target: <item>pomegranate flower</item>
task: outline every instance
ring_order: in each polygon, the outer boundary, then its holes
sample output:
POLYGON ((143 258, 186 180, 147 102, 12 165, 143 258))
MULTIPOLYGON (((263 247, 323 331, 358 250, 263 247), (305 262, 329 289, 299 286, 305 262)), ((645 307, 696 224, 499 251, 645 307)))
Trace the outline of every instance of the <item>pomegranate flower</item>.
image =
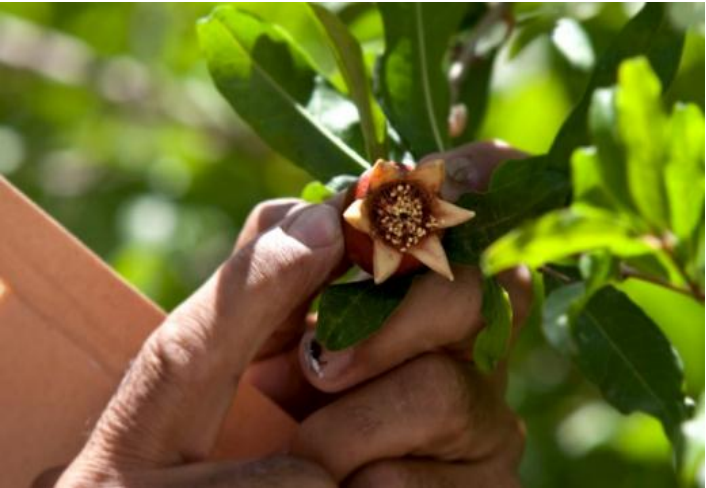
POLYGON ((343 213, 343 219, 353 229, 346 229, 346 240, 348 255, 357 264, 372 274, 376 283, 382 283, 390 277, 424 265, 452 281, 453 275, 441 242, 443 230, 463 223, 474 217, 475 213, 442 200, 438 195, 445 177, 444 160, 435 160, 413 168, 388 161, 378 160, 372 168, 362 175, 353 191, 353 199, 343 213))

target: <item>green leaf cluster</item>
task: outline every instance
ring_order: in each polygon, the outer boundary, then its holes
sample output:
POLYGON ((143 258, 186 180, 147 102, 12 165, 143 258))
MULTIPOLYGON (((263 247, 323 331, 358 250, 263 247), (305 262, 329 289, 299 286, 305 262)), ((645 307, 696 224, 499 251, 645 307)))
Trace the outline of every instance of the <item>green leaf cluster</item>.
MULTIPOLYGON (((488 372, 507 355, 513 323, 509 297, 492 275, 523 264, 532 268, 534 301, 527 324, 541 324, 549 343, 574 358, 583 373, 620 412, 642 411, 660 420, 680 456, 686 452, 681 426, 689 418, 685 395, 698 396, 703 390, 703 347, 684 339, 683 328, 699 328, 703 310, 704 270, 704 120, 700 107, 691 103, 666 107, 663 101, 679 68, 685 41, 684 9, 657 3, 646 4, 613 37, 589 35, 592 29, 571 6, 530 5, 502 6, 411 2, 336 8, 337 13, 317 4, 288 4, 280 9, 252 3, 218 8, 199 24, 199 34, 215 84, 236 111, 268 145, 317 179, 304 189, 303 198, 319 203, 344 188, 377 158, 414 160, 473 140, 482 125, 490 101, 490 87, 497 59, 520 57, 537 38, 547 36, 566 69, 586 73, 585 87, 544 155, 506 162, 494 173, 487 192, 465 194, 458 203, 477 212, 477 218, 446 233, 443 243, 453 263, 481 266, 485 274, 482 312, 486 325, 474 342, 473 357, 480 370, 488 372), (468 117, 462 130, 450 134, 449 117, 453 106, 464 105, 468 117), (688 322, 678 327, 664 309, 687 299, 688 322)), ((321 296, 317 338, 332 351, 349 347, 375 333, 395 311, 413 280, 408 278, 376 286, 367 281, 330 286, 321 296)))

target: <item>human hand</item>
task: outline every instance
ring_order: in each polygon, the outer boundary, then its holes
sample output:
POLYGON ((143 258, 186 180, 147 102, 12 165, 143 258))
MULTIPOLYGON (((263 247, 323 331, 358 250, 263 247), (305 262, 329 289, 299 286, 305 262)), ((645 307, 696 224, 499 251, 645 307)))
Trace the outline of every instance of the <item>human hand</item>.
MULTIPOLYGON (((258 355, 277 349, 277 344, 291 335, 288 329, 299 313, 306 313, 307 299, 315 294, 341 260, 343 246, 337 209, 324 205, 295 208, 275 226, 253 238, 239 242, 237 249, 204 286, 173 312, 145 343, 97 424, 83 450, 58 480, 59 487, 108 486, 189 486, 221 486, 256 487, 260 486, 327 487, 335 486, 328 474, 313 463, 292 457, 280 457, 247 463, 233 462, 204 462, 212 448, 237 384, 249 363, 258 355)), ((54 484, 49 474, 35 484, 54 484)), ((263 217, 262 207, 255 215, 263 217)))
MULTIPOLYGON (((314 413, 303 422, 293 448, 294 453, 316 461, 341 481, 352 487, 454 487, 458 486, 497 487, 517 486, 516 470, 523 448, 523 430, 519 421, 503 401, 506 378, 505 365, 500 365, 493 374, 486 376, 473 369, 471 354, 473 341, 483 326, 481 276, 477 267, 455 266, 455 282, 450 282, 434 273, 428 273, 416 279, 401 305, 380 331, 367 340, 346 351, 330 353, 313 342, 313 331, 304 337, 301 348, 303 370, 311 384, 326 392, 347 392, 337 400, 314 413)), ((445 159, 451 172, 443 190, 446 198, 454 199, 460 192, 487 187, 491 171, 501 160, 522 157, 522 153, 491 143, 477 143, 432 157, 445 159)), ((527 315, 531 299, 527 270, 518 269, 500 276, 501 283, 508 291, 514 310, 515 333, 527 315)))

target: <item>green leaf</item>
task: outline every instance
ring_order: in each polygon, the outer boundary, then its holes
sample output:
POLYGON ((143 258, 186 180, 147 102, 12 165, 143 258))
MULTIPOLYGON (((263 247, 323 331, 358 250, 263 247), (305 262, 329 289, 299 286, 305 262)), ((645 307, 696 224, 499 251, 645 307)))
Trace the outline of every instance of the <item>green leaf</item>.
POLYGON ((615 84, 618 68, 622 61, 642 54, 648 58, 665 89, 669 86, 678 68, 684 41, 684 33, 674 28, 668 20, 665 5, 661 3, 647 3, 637 15, 630 20, 613 41, 596 65, 583 96, 560 130, 549 152, 553 167, 566 169, 571 154, 575 148, 588 143, 588 134, 587 115, 593 92, 598 88, 615 84))
POLYGON ((447 232, 446 242, 451 261, 467 264, 476 264, 484 248, 498 238, 527 220, 567 204, 570 194, 569 165, 573 149, 589 143, 587 114, 594 90, 599 87, 613 84, 617 77, 617 70, 621 61, 635 55, 646 52, 662 81, 662 86, 667 88, 678 66, 683 42, 683 34, 673 30, 666 21, 663 4, 649 3, 622 30, 598 62, 588 86, 581 100, 564 123, 547 155, 505 162, 494 172, 489 191, 483 195, 473 194, 460 199, 459 204, 476 212, 476 218, 447 232))
POLYGON ((332 191, 319 181, 312 181, 305 186, 301 193, 301 198, 307 202, 316 204, 321 203, 328 199, 334 195, 332 191))
POLYGON ((463 196, 456 204, 475 211, 477 216, 466 224, 449 229, 445 238, 445 245, 450 260, 462 264, 478 264, 481 253, 494 241, 526 220, 566 204, 570 189, 568 177, 562 172, 549 168, 545 155, 524 160, 522 164, 514 165, 515 161, 505 162, 500 168, 512 165, 514 170, 504 174, 502 184, 497 183, 487 192, 483 194, 472 193, 463 196))
POLYGON ((322 126, 358 154, 365 154, 365 142, 363 138, 358 111, 354 104, 347 98, 321 79, 316 79, 315 88, 308 101, 305 110, 322 126))
POLYGON ((414 3, 382 3, 378 5, 384 22, 386 49, 379 63, 376 80, 380 102, 390 122, 408 146, 415 157, 420 158, 426 154, 448 149, 448 118, 450 106, 448 82, 442 68, 442 63, 450 42, 468 6, 462 3, 414 3))
POLYGON ((628 295, 630 299, 646 313, 664 333, 677 352, 683 364, 687 390, 692 396, 697 396, 704 389, 704 367, 706 330, 703 325, 704 319, 704 305, 691 297, 657 284, 637 279, 628 279, 615 287, 628 295))
POLYGON ((596 183, 597 190, 604 194, 605 201, 602 206, 616 210, 625 210, 636 214, 635 204, 634 206, 628 189, 625 150, 620 140, 617 111, 615 106, 616 92, 615 88, 595 90, 589 110, 589 122, 592 138, 597 147, 598 151, 591 162, 585 161, 576 161, 580 156, 575 152, 572 158, 572 171, 577 170, 576 165, 584 165, 582 169, 586 170, 579 174, 573 173, 574 195, 574 201, 583 199, 577 195, 583 184, 582 180, 589 171, 595 173, 598 179, 596 183))
POLYGON ((620 209, 622 204, 603 172, 603 161, 595 147, 578 148, 572 156, 571 165, 572 171, 573 201, 579 203, 610 210, 620 209))
POLYGON ((316 334, 316 338, 326 349, 334 351, 347 348, 365 339, 377 331, 385 322, 401 302, 413 281, 412 277, 390 279, 383 284, 377 285, 371 280, 331 286, 324 291, 321 297, 316 334))
POLYGON ((554 289, 546 298, 542 319, 542 330, 549 343, 558 350, 567 355, 575 355, 576 347, 573 341, 571 327, 576 311, 580 306, 586 294, 585 284, 581 281, 554 289))
POLYGON ((341 93, 347 93, 347 88, 341 75, 335 55, 331 48, 327 33, 307 3, 303 2, 240 2, 235 6, 238 10, 251 13, 258 18, 269 24, 276 25, 292 44, 296 44, 298 48, 308 60, 309 64, 341 93))
POLYGON ((606 287, 594 294, 577 317, 573 329, 573 335, 577 348, 577 360, 585 375, 598 386, 606 399, 623 413, 643 411, 660 419, 667 433, 674 440, 678 435, 678 428, 686 416, 684 397, 681 387, 683 379, 679 363, 668 341, 652 320, 623 293, 611 287, 606 287))
POLYGON ((698 238, 703 232, 697 231, 704 218, 704 140, 705 128, 703 115, 697 105, 677 105, 671 117, 671 129, 669 139, 669 154, 665 176, 666 188, 670 212, 670 227, 679 241, 680 252, 685 262, 695 257, 698 238))
POLYGON ((326 31, 328 43, 333 53, 350 95, 358 110, 363 135, 365 140, 366 152, 370 161, 385 157, 386 128, 384 115, 373 97, 366 71, 361 48, 357 41, 350 33, 347 28, 335 15, 319 5, 310 4, 310 7, 321 24, 326 31))
POLYGON ((512 331, 512 309, 508 294, 497 282, 495 278, 485 278, 482 284, 483 298, 481 312, 485 324, 475 339, 473 350, 473 359, 480 371, 488 373, 493 371, 499 361, 505 357, 509 347, 512 331))
POLYGON ((481 264, 485 273, 494 274, 506 269, 522 264, 535 267, 578 253, 599 249, 606 249, 619 256, 632 256, 652 253, 656 250, 653 245, 636 231, 631 221, 624 219, 619 215, 586 206, 576 206, 552 212, 511 232, 493 243, 484 253, 481 264))
POLYGON ((622 140, 626 146, 628 186, 634 202, 642 217, 660 230, 667 228, 669 210, 664 185, 664 169, 666 161, 666 144, 667 130, 666 121, 660 105, 660 82, 651 69, 646 58, 637 58, 623 62, 619 72, 619 86, 616 98, 619 127, 622 140))
POLYGON ((305 108, 314 86, 314 73, 304 56, 292 45, 276 26, 269 25, 250 14, 238 11, 230 7, 219 7, 208 17, 199 23, 198 30, 201 43, 208 60, 209 69, 220 91, 244 120, 274 149, 319 179, 327 180, 341 173, 357 174, 368 167, 368 163, 309 114, 305 108))
POLYGON ((583 254, 579 260, 579 268, 581 275, 585 282, 586 294, 591 295, 599 289, 612 282, 617 281, 620 277, 619 263, 617 258, 608 251, 604 249, 583 254))
POLYGON ((588 70, 592 68, 595 61, 595 57, 590 39, 580 23, 573 19, 569 18, 561 18, 552 33, 551 39, 557 49, 573 67, 582 70, 588 70))

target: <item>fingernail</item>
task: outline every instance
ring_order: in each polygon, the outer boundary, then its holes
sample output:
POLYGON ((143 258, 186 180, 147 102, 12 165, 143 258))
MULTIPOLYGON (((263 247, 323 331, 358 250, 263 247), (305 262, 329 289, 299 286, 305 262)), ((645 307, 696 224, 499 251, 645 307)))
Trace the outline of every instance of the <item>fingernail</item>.
POLYGON ((313 205, 301 210, 285 231, 285 232, 305 245, 310 248, 325 247, 331 245, 341 238, 341 232, 339 215, 335 209, 327 205, 313 205))
POLYGON ((324 379, 333 379, 338 377, 349 367, 352 362, 354 353, 353 349, 348 349, 341 351, 328 351, 316 340, 314 331, 310 331, 305 334, 302 340, 302 346, 300 352, 302 362, 308 370, 312 372, 316 377, 324 379))

